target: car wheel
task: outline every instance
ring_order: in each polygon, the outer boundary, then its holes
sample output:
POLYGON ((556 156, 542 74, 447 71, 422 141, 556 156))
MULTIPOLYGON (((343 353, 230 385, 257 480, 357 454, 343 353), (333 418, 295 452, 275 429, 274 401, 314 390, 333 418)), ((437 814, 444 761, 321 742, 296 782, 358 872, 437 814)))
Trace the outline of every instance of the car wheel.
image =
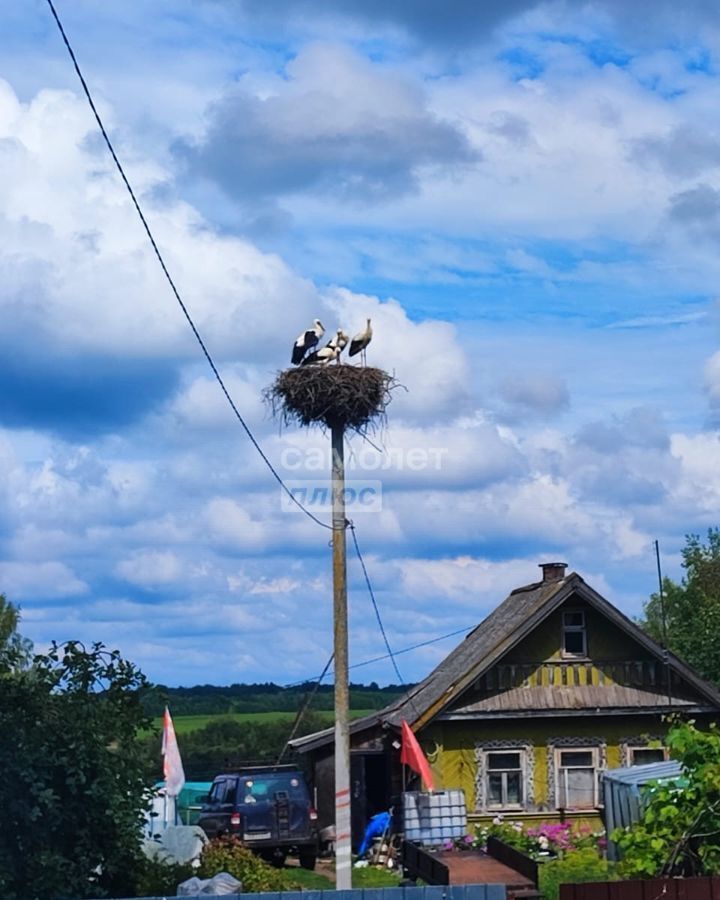
POLYGON ((287 853, 281 850, 275 850, 270 856, 268 860, 274 867, 281 869, 285 864, 287 853))
POLYGON ((299 855, 299 862, 301 867, 307 870, 314 870, 316 863, 316 853, 311 851, 312 852, 301 852, 299 855))

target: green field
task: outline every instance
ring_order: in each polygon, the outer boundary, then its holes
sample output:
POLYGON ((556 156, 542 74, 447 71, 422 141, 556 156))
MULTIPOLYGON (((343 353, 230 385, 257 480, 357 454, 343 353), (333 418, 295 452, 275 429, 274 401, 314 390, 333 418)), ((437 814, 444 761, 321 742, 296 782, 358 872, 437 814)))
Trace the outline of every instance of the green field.
MULTIPOLYGON (((254 723, 285 722, 293 723, 296 713, 275 711, 276 712, 245 713, 229 713, 218 715, 194 715, 173 717, 174 726, 177 734, 185 734, 200 729, 213 722, 227 720, 239 722, 254 723)), ((334 715, 332 711, 323 711, 317 714, 322 717, 329 727, 334 722, 334 715)), ((350 710, 350 718, 357 718, 371 714, 375 710, 350 710)), ((162 716, 154 718, 153 723, 156 728, 162 729, 162 716)))

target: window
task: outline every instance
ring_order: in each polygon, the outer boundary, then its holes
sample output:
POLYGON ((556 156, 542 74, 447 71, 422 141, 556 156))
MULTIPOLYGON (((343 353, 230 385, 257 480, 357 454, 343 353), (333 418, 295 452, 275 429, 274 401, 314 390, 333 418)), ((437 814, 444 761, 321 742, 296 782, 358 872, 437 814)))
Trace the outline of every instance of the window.
POLYGON ((487 805, 488 809, 511 808, 523 808, 524 802, 523 782, 524 780, 523 753, 519 751, 505 751, 503 752, 487 752, 486 757, 486 789, 487 805))
POLYGON ((598 806, 597 750, 593 749, 573 749, 571 750, 557 750, 557 791, 556 804, 558 808, 571 809, 589 809, 598 806))
POLYGON ((564 657, 585 657, 587 654, 587 643, 586 636, 585 615, 583 611, 564 611, 562 615, 563 627, 563 637, 562 652, 564 657))
POLYGON ((631 766, 648 764, 658 762, 662 762, 666 760, 667 756, 666 752, 664 748, 637 747, 631 747, 629 750, 631 766))
POLYGON ((235 780, 231 779, 222 779, 214 783, 211 789, 209 797, 210 802, 214 804, 221 804, 233 801, 233 796, 236 784, 235 780))

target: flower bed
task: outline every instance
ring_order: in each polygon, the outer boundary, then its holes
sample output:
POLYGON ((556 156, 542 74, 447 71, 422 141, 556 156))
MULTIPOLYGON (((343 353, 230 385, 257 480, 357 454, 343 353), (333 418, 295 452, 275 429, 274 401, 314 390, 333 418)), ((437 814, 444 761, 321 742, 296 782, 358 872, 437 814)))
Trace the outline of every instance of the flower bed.
POLYGON ((498 816, 488 825, 476 827, 475 834, 468 834, 461 838, 443 842, 443 849, 463 851, 478 849, 484 849, 487 845, 488 838, 493 837, 539 861, 561 858, 574 851, 591 849, 603 854, 606 844, 605 831, 594 831, 587 825, 574 828, 570 823, 544 823, 528 828, 518 821, 514 822, 504 820, 502 816, 498 816))
POLYGON ((499 815, 489 825, 478 828, 476 835, 476 846, 486 845, 488 837, 494 837, 540 861, 550 858, 561 858, 573 851, 591 849, 601 853, 605 850, 606 842, 604 830, 594 831, 590 826, 584 825, 573 827, 571 823, 542 823, 536 826, 526 827, 520 822, 507 822, 499 815))

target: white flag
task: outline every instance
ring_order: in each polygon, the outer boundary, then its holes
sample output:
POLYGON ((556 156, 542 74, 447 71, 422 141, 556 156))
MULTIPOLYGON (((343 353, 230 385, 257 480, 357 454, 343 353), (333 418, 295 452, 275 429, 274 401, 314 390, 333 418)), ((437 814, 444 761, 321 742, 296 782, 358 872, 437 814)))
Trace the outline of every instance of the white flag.
POLYGON ((185 783, 185 775, 175 733, 174 726, 167 706, 164 713, 162 748, 164 777, 166 785, 166 795, 177 797, 185 783))

